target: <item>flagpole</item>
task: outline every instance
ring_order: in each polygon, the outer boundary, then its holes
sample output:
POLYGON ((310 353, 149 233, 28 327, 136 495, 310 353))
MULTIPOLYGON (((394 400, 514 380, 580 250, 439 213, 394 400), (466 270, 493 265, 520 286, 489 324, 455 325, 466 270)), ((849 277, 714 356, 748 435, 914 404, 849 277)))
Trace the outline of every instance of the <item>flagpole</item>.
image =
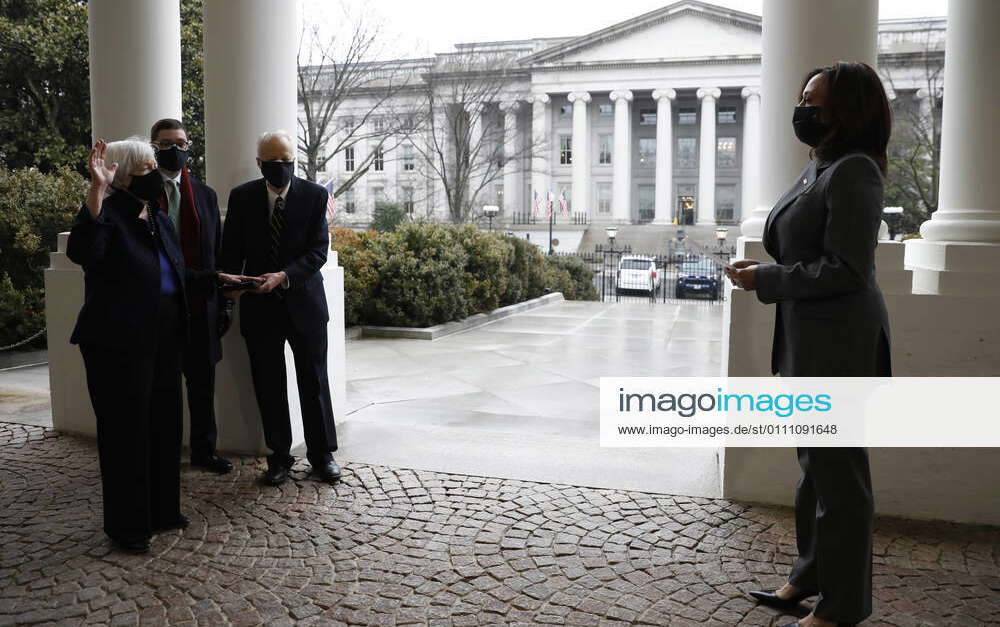
POLYGON ((549 255, 553 255, 554 251, 552 244, 554 213, 553 208, 550 200, 549 207, 549 255))

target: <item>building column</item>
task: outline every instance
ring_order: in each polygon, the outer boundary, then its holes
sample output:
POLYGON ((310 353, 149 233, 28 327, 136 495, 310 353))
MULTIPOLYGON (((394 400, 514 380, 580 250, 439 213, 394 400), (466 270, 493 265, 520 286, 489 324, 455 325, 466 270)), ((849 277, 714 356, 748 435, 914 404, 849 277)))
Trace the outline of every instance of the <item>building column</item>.
POLYGON ((615 90, 610 93, 610 99, 615 105, 612 163, 613 167, 613 183, 612 194, 613 204, 612 217, 614 221, 627 223, 631 222, 631 190, 632 178, 631 155, 631 127, 630 104, 633 99, 633 93, 629 90, 615 90))
POLYGON ((966 0, 949 4, 946 42, 945 91, 942 115, 939 195, 937 211, 919 229, 923 239, 906 241, 906 266, 914 270, 913 291, 920 293, 966 295, 1000 295, 1000 179, 997 175, 1000 165, 996 150, 1000 140, 1000 126, 995 123, 996 103, 1000 97, 1000 77, 996 70, 1000 63, 1000 43, 993 32, 1000 21, 1000 3, 990 0, 966 0))
POLYGON ((256 161, 258 135, 271 130, 284 130, 295 140, 297 133, 297 52, 300 33, 297 19, 298 3, 276 3, 269 0, 211 0, 204 3, 204 57, 206 169, 208 182, 224 202, 233 186, 261 177, 256 161))
POLYGON ((760 157, 759 136, 760 114, 760 92, 758 88, 752 87, 744 87, 740 93, 745 102, 744 107, 741 174, 741 206, 740 219, 752 214, 758 202, 758 188, 760 172, 760 157))
POLYGON ((114 141, 137 135, 147 138, 153 123, 162 118, 182 119, 181 82, 180 17, 179 0, 136 0, 122 3, 111 0, 91 0, 87 5, 89 29, 89 51, 92 140, 114 141))
POLYGON ((933 106, 934 102, 928 89, 924 88, 920 88, 916 92, 914 96, 918 103, 919 116, 922 123, 928 125, 933 124, 933 106))
POLYGON ((520 143, 518 135, 517 114, 520 105, 520 101, 506 101, 500 103, 500 108, 504 115, 503 152, 504 157, 503 178, 503 208, 505 214, 523 211, 518 183, 520 167, 518 165, 521 155, 520 143))
POLYGON ((715 225, 716 124, 716 101, 721 95, 721 90, 717 88, 702 88, 697 91, 697 97, 702 101, 701 112, 699 158, 699 181, 697 197, 697 225, 715 225))
MULTIPOLYGON (((537 192, 542 207, 545 207, 550 186, 550 174, 549 157, 552 152, 550 126, 550 105, 551 99, 547 93, 535 93, 527 100, 532 104, 531 157, 532 197, 528 200, 531 204, 528 208, 528 212, 533 211, 534 193, 537 192)), ((544 213, 540 209, 540 216, 544 213)))
POLYGON ((673 190, 672 175, 673 164, 672 151, 673 147, 672 130, 673 123, 672 110, 672 102, 676 97, 676 91, 671 88, 653 90, 652 97, 657 103, 656 148, 655 175, 655 205, 654 224, 671 224, 673 190))
POLYGON ((483 144, 483 123, 482 119, 483 109, 483 103, 471 103, 465 105, 465 110, 468 117, 469 129, 468 136, 469 142, 468 146, 470 163, 470 169, 468 181, 470 195, 476 195, 471 200, 474 206, 480 207, 490 204, 494 204, 495 199, 486 189, 482 189, 483 176, 485 172, 485 161, 488 157, 483 144))
POLYGON ((573 92, 568 95, 569 102, 573 104, 572 159, 572 188, 571 209, 572 213, 584 213, 590 216, 589 204, 590 168, 589 153, 589 134, 590 130, 587 105, 592 99, 588 92, 573 92))
POLYGON ((741 228, 743 236, 758 239, 762 236, 765 221, 773 205, 791 186, 808 161, 808 147, 798 141, 792 129, 791 121, 802 77, 812 68, 828 65, 838 59, 848 59, 877 67, 876 49, 878 0, 845 0, 835 3, 788 0, 764 0, 762 14, 761 106, 757 205, 752 214, 744 214, 741 228))

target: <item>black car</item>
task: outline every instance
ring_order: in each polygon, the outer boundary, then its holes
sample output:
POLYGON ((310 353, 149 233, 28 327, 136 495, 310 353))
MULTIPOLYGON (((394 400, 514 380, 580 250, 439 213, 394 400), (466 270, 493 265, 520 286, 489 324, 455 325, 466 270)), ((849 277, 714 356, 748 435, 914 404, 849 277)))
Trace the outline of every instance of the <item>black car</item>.
POLYGON ((717 301, 721 295, 721 279, 718 266, 710 260, 704 258, 696 261, 686 261, 680 265, 675 286, 675 297, 679 299, 697 296, 704 296, 717 301))

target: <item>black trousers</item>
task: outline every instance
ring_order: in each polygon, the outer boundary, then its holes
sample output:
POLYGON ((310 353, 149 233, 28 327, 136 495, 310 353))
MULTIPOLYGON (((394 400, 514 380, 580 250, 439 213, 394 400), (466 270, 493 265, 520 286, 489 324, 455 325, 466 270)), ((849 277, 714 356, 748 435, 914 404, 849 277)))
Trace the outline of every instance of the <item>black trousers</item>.
POLYGON ((190 420, 189 442, 192 460, 211 456, 216 452, 217 438, 217 431, 214 407, 215 365, 210 354, 210 339, 207 318, 202 311, 200 315, 192 314, 187 344, 184 349, 182 368, 186 385, 190 420))
POLYGON ((298 332, 291 324, 283 303, 276 303, 272 310, 273 323, 267 333, 247 336, 246 340, 255 392, 262 419, 265 443, 272 453, 268 458, 269 464, 279 464, 290 467, 294 460, 290 455, 292 439, 288 401, 284 349, 286 340, 292 348, 308 459, 313 466, 319 466, 332 459, 331 452, 337 450, 337 442, 327 368, 327 337, 325 325, 321 325, 306 334, 298 332))
POLYGON ((154 526, 175 520, 180 514, 180 454, 182 435, 182 401, 180 377, 180 353, 182 345, 182 306, 175 297, 161 297, 156 329, 158 339, 156 351, 151 354, 131 353, 90 344, 81 346, 87 377, 88 387, 97 422, 97 438, 103 496, 104 530, 112 538, 127 542, 148 539, 154 526))

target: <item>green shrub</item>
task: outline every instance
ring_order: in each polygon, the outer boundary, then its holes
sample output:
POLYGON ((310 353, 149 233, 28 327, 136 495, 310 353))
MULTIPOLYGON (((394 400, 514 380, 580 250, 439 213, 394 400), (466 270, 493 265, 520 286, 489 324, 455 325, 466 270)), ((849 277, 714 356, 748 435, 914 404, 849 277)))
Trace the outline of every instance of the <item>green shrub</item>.
POLYGON ((377 233, 373 231, 359 233, 347 228, 336 227, 331 230, 331 248, 337 252, 339 264, 344 268, 344 287, 345 325, 358 325, 364 321, 366 309, 370 307, 378 282, 378 275, 376 265, 376 252, 372 249, 377 233))
POLYGON ((594 273, 587 263, 578 257, 566 255, 551 255, 545 257, 549 270, 548 276, 550 290, 562 292, 564 297, 568 300, 598 300, 599 298, 593 279, 594 273))
MULTIPOLYGON (((48 254, 56 249, 58 233, 69 229, 86 195, 88 182, 68 166, 47 174, 32 168, 10 171, 0 168, 0 302, 0 345, 7 345, 23 339, 44 327, 44 270, 49 264, 48 254)), ((44 338, 32 343, 30 347, 44 346, 44 338)))
POLYGON ((401 223, 405 221, 407 217, 405 210, 397 203, 383 202, 378 202, 375 204, 371 226, 372 230, 382 233, 386 233, 395 231, 401 223))
POLYGON ((453 234, 453 229, 447 225, 418 222, 403 223, 395 232, 380 235, 374 242, 377 255, 378 287, 374 296, 368 324, 423 327, 463 318, 470 314, 464 286, 464 271, 468 256, 453 234))
POLYGON ((502 239, 492 234, 484 232, 472 225, 467 224, 451 228, 456 239, 463 248, 467 256, 464 281, 465 287, 465 294, 469 309, 473 312, 486 312, 500 307, 509 279, 507 268, 513 255, 513 247, 502 239))

